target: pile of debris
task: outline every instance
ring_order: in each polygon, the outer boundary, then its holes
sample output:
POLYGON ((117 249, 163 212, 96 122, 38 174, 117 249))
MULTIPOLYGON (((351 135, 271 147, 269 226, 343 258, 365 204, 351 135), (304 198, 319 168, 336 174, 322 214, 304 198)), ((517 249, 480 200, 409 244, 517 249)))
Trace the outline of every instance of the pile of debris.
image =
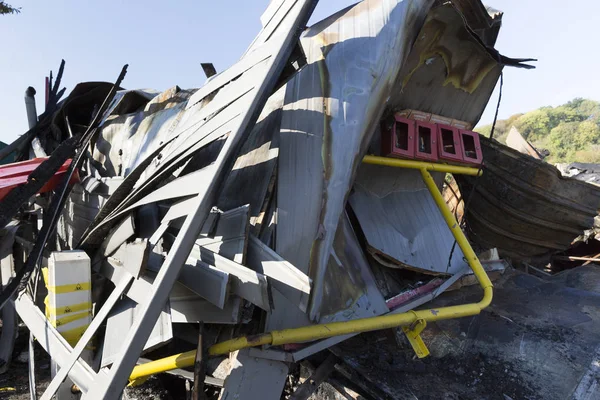
POLYGON ((309 398, 326 379, 331 396, 339 398, 389 398, 391 391, 369 384, 340 343, 362 332, 397 327, 420 358, 430 353, 420 335, 427 322, 476 315, 491 302, 491 279, 500 278, 511 260, 533 263, 568 249, 574 239, 593 227, 600 203, 600 190, 593 185, 559 176, 553 167, 472 133, 505 66, 531 68, 523 60, 507 58, 493 49, 503 13, 483 6, 479 1, 365 0, 305 29, 317 0, 272 0, 261 19, 262 29, 237 64, 220 73, 204 64, 208 79, 200 89, 183 90, 176 86, 162 93, 122 89, 126 66, 115 83, 81 83, 63 100, 60 85, 64 61, 55 80, 47 79, 46 111, 38 117, 30 100, 36 92, 28 89, 30 130, 0 152, 0 159, 13 152, 21 162, 0 168, 5 189, 0 207, 3 326, 0 341, 0 362, 8 369, 20 318, 29 330, 29 395, 36 397, 34 339, 51 357, 52 379, 41 398, 83 396, 90 399, 118 398, 128 383, 143 391, 157 384, 155 374, 166 372, 177 377, 167 390, 186 390, 198 398, 309 398), (459 293, 478 282, 484 290, 484 300, 470 299, 412 312, 447 291, 459 293), (410 156, 415 159, 390 159, 385 149, 410 156), (440 191, 442 187, 456 217, 447 210, 440 191), (460 221, 478 253, 477 257, 456 220, 460 221), (326 348, 336 356, 322 356, 326 348))

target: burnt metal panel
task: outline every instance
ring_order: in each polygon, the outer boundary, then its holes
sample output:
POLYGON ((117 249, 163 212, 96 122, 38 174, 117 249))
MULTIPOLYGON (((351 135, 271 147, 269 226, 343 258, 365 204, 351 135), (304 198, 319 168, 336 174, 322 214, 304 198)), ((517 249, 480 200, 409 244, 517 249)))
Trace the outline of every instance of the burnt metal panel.
POLYGON ((281 119, 281 108, 283 101, 284 90, 280 90, 269 98, 255 126, 241 149, 237 159, 223 186, 217 202, 217 207, 222 210, 229 210, 246 204, 250 205, 250 219, 251 225, 261 224, 264 218, 264 211, 265 203, 269 200, 273 190, 271 179, 277 164, 279 149, 279 131, 281 119))
MULTIPOLYGON (((432 2, 427 0, 420 1, 362 1, 322 21, 307 30, 302 39, 302 45, 307 58, 307 65, 287 84, 281 129, 277 200, 278 208, 276 250, 285 259, 310 276, 314 285, 311 294, 310 316, 312 320, 319 320, 325 292, 325 278, 328 273, 332 249, 340 220, 355 173, 361 161, 401 67, 420 29, 432 2)), ((354 304, 355 296, 351 295, 340 303, 354 304)), ((336 274, 348 274, 344 268, 338 268, 336 274)))
MULTIPOLYGON (((129 298, 125 297, 113 308, 106 322, 106 328, 102 350, 102 358, 101 367, 104 367, 114 362, 114 358, 119 351, 122 344, 122 332, 132 324, 136 316, 137 304, 129 298)), ((150 351, 169 341, 173 338, 173 333, 169 307, 167 305, 160 315, 144 347, 145 352, 150 351)))
MULTIPOLYGON (((456 246, 450 265, 448 263, 454 239, 444 220, 442 215, 422 180, 421 174, 415 170, 405 170, 382 166, 363 164, 360 168, 349 201, 367 241, 367 250, 381 263, 389 267, 411 269, 433 274, 454 274, 467 266, 461 249, 456 246)), ((444 174, 435 174, 437 181, 443 181, 444 174)))
POLYGON ((485 47, 469 33, 459 12, 449 4, 432 9, 425 22, 404 65, 392 92, 389 107, 394 110, 412 109, 435 114, 468 122, 473 127, 478 121, 486 106, 502 70, 502 66, 487 52, 485 47))
MULTIPOLYGON (((268 98, 297 40, 300 27, 305 25, 317 1, 297 0, 289 13, 277 27, 280 34, 267 41, 263 47, 270 48, 270 58, 261 66, 262 74, 257 74, 257 86, 251 91, 252 95, 246 106, 238 111, 241 116, 238 124, 232 128, 213 166, 214 174, 209 181, 206 190, 199 194, 193 212, 187 216, 180 232, 177 237, 147 295, 149 300, 142 307, 139 315, 125 337, 120 354, 103 381, 94 385, 95 391, 89 396, 96 399, 118 396, 127 382, 128 375, 133 367, 160 311, 159 307, 165 302, 182 266, 186 259, 218 195, 218 190, 235 161, 235 157, 249 134, 268 98)), ((221 75, 216 75, 207 85, 218 82, 221 75)), ((201 130, 200 135, 207 135, 211 133, 201 130)), ((233 110, 228 111, 233 114, 233 110)))
MULTIPOLYGON (((496 247, 504 254, 519 258, 549 255, 554 252, 567 249, 573 240, 585 230, 592 227, 600 206, 600 188, 596 186, 570 178, 564 178, 554 166, 520 153, 495 141, 481 137, 481 142, 485 166, 483 176, 479 178, 471 201, 466 213, 469 238, 484 247, 496 247)), ((455 175, 463 197, 468 196, 476 178, 455 175)))

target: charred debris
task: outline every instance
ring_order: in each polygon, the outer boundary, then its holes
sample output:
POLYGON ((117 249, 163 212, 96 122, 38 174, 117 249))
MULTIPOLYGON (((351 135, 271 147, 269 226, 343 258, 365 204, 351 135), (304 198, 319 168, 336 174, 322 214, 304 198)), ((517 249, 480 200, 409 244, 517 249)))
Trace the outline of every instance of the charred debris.
MULTIPOLYGON (((593 182, 564 176, 517 137, 517 151, 473 131, 505 67, 531 68, 527 60, 507 58, 494 49, 503 14, 474 0, 365 0, 305 29, 316 0, 272 0, 261 18, 262 29, 237 63, 218 74, 212 64, 202 64, 208 80, 200 89, 171 88, 163 92, 126 89, 126 65, 113 83, 81 82, 67 96, 61 86, 65 63, 46 80, 44 113, 36 113, 33 87, 25 95, 30 130, 0 152, 0 160, 13 153, 17 162, 0 167, 1 275, 2 334, 0 338, 0 370, 10 371, 20 320, 29 331, 29 396, 38 398, 40 347, 49 354, 52 380, 45 380, 42 398, 118 399, 123 391, 146 398, 168 390, 173 397, 266 399, 359 398, 463 398, 587 398, 593 391, 600 300, 597 271, 600 188, 593 182), (536 359, 554 360, 540 367, 536 359)), ((581 165, 563 169, 569 175, 581 165)))

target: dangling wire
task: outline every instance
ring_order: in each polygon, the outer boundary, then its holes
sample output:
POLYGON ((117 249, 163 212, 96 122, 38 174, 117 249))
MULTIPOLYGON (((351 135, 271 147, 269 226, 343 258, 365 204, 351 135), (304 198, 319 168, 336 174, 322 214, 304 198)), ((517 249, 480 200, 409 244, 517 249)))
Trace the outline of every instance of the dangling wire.
MULTIPOLYGON (((468 207, 469 207, 474 193, 479 180, 479 177, 483 168, 483 159, 482 159, 477 176, 466 199, 466 202, 463 200, 464 205, 463 212, 461 219, 459 222, 459 227, 462 227, 467 211, 468 207)), ((490 141, 493 137, 497 120, 502 97, 503 81, 503 72, 501 72, 500 77, 499 94, 497 104, 493 121, 490 134, 490 141)), ((449 271, 454 251, 457 244, 456 240, 454 240, 449 256, 446 270, 446 274, 449 271)), ((463 199, 465 198, 463 195, 463 199)), ((458 208, 458 202, 457 205, 458 208)))

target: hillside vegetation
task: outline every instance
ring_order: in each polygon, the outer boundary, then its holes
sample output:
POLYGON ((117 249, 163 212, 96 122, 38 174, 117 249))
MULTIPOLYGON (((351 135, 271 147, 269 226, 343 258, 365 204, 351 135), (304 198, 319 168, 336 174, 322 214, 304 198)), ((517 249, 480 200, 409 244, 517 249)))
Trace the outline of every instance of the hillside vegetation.
MULTIPOLYGON (((538 150, 545 149, 549 150, 550 154, 545 160, 551 163, 564 162, 573 162, 600 163, 600 102, 581 98, 577 98, 563 105, 555 107, 544 107, 522 114, 516 114, 505 120, 497 120, 494 138, 504 144, 511 127, 515 126, 521 134, 538 150)), ((489 137, 492 125, 487 125, 475 129, 482 134, 489 137)))

